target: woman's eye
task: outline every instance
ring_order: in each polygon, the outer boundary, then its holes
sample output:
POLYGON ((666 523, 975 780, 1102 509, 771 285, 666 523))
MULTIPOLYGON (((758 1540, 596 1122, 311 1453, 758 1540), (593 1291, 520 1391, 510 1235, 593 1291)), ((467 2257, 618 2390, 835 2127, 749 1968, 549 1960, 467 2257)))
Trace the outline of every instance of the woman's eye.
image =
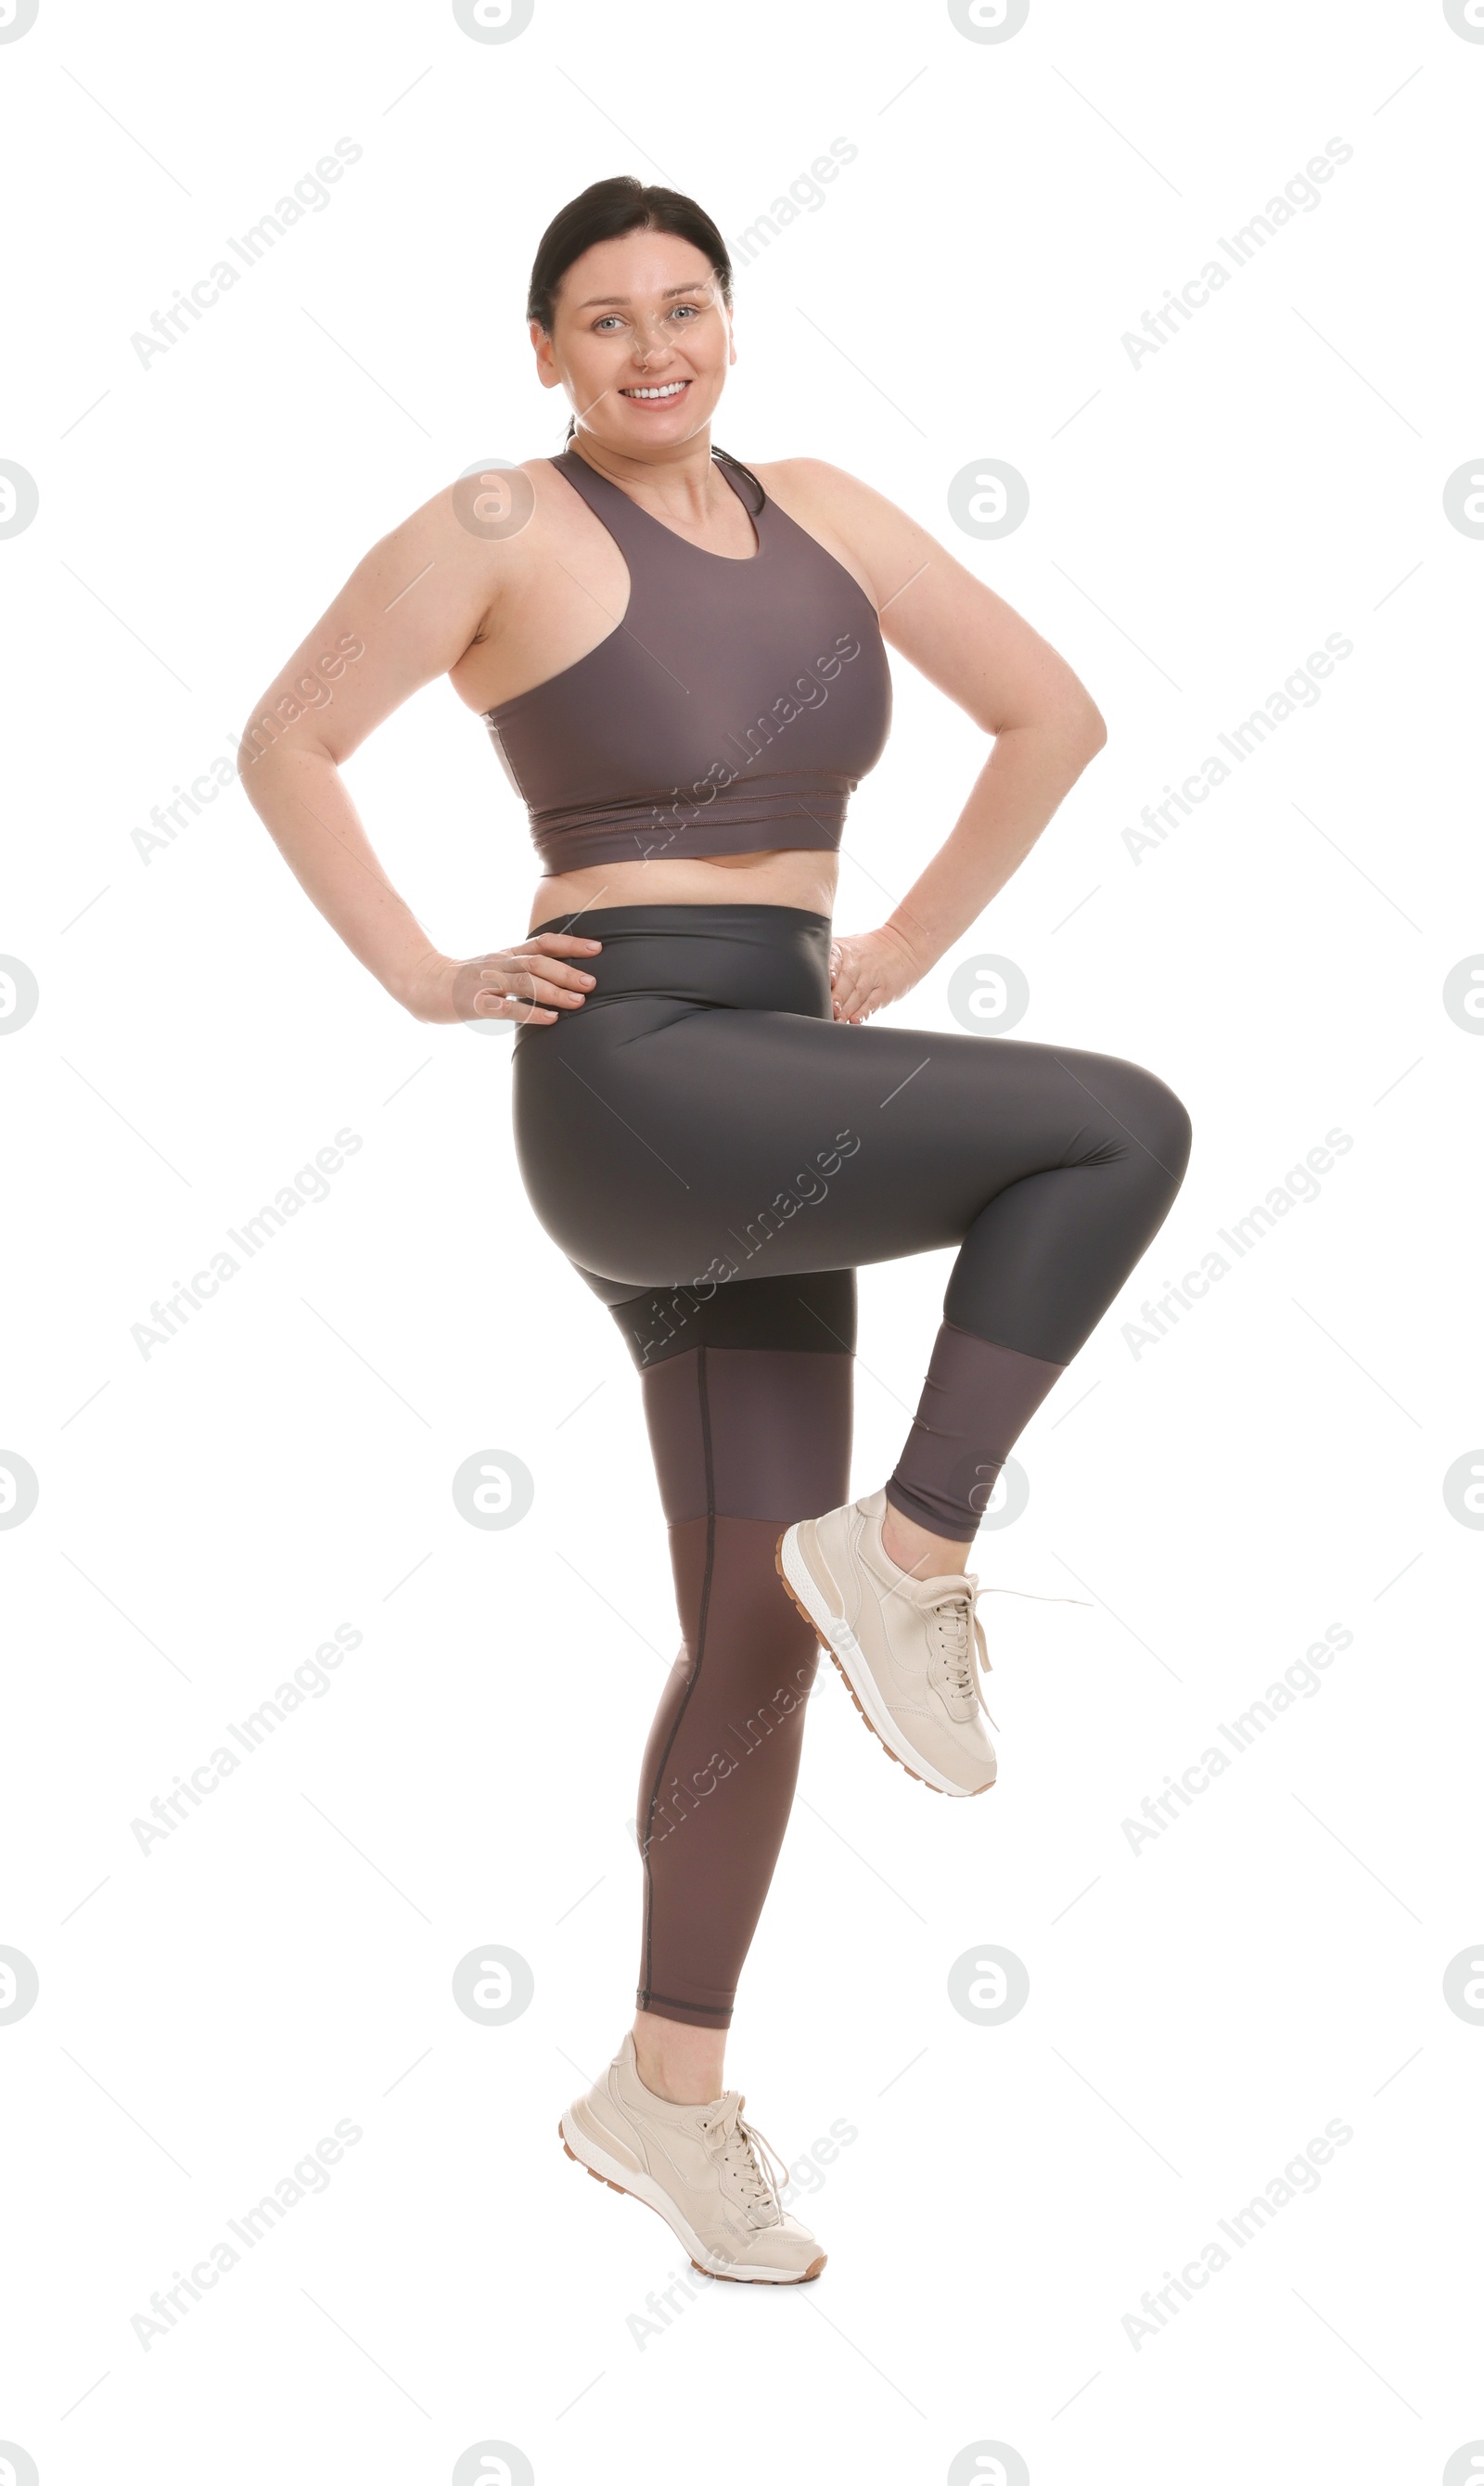
MULTIPOLYGON (((701 305, 681 303, 673 306, 672 316, 687 315, 686 319, 700 316, 701 305)), ((593 333, 600 333, 606 326, 621 324, 621 314, 612 313, 602 316, 593 325, 593 333)))

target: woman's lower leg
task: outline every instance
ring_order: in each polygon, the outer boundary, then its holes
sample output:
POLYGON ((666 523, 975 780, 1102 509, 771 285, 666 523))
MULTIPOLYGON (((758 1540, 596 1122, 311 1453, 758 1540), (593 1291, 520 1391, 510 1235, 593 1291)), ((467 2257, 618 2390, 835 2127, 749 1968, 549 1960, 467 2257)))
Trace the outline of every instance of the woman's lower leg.
POLYGON ((735 1285, 663 1324, 661 1303, 625 1308, 624 1331, 642 1376, 644 1406, 668 1529, 682 1644, 662 1695, 641 1766, 635 1834, 646 1874, 634 2039, 641 2080, 676 2103, 705 2103, 721 2093, 724 2046, 738 1982, 786 1828, 818 1654, 816 1635, 789 1598, 776 1567, 777 1539, 788 1523, 841 1502, 848 1489, 856 1296, 853 1271, 838 1270, 735 1285))
POLYGON ((964 1571, 973 1539, 952 1539, 934 1533, 888 1502, 883 1517, 882 1541, 887 1554, 902 1568, 920 1579, 964 1571))
POLYGON ((633 2030, 639 2074, 646 2089, 675 2104, 706 2104, 722 2095, 727 2032, 676 2022, 641 2008, 636 2013, 633 2030))
POLYGON ((960 1571, 1013 1443, 1063 1372, 1063 1364, 1000 1344, 946 1319, 939 1326, 916 1419, 887 1487, 882 1544, 892 1559, 923 1579, 935 1572, 960 1571))

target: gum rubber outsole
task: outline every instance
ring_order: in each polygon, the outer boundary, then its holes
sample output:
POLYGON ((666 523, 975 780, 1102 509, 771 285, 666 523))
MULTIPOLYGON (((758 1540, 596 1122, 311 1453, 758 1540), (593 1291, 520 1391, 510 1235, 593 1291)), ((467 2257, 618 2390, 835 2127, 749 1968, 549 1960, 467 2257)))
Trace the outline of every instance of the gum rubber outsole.
MULTIPOLYGON (((735 2283, 787 2285, 806 2283, 817 2278, 825 2266, 828 2256, 821 2252, 797 2280, 764 2279, 738 2280, 734 2274, 711 2272, 689 2255, 690 2265, 703 2276, 729 2280, 735 2283)), ((640 2197, 587 2165, 570 2149, 560 2117, 557 2129, 564 2153, 591 2178, 623 2196, 640 2201, 640 2205, 654 2209, 654 2204, 643 2202, 640 2197)), ((663 2217, 663 2213, 655 2210, 654 2214, 663 2217)))
MULTIPOLYGON (((860 1717, 888 1756, 910 1777, 932 1792, 947 1796, 948 1791, 938 1787, 910 1767, 890 1746, 864 1707, 838 1654, 801 1600, 787 1577, 783 1562, 783 1530, 777 1537, 775 1551, 775 1567, 785 1592, 826 1653, 832 1660, 860 1717)), ((993 1779, 983 1787, 963 1792, 973 1795, 991 1791, 999 1781, 993 1779)))

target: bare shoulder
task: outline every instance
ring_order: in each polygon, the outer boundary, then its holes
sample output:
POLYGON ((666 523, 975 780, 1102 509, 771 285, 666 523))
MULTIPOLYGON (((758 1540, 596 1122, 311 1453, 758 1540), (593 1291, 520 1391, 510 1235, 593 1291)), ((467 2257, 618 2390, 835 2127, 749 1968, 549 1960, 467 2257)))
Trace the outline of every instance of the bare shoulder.
POLYGON ((377 723, 425 683, 445 675, 467 704, 480 705, 477 650, 522 608, 528 581, 563 544, 560 495, 567 488, 543 457, 517 467, 492 467, 449 480, 371 543, 259 704, 340 760, 348 757, 377 723), (332 707, 323 680, 336 682, 332 707))
POLYGON ((868 483, 829 461, 810 456, 762 463, 755 469, 769 493, 793 520, 813 535, 848 568, 880 611, 931 557, 944 558, 944 547, 906 511, 868 483))
POLYGON ((409 633, 451 664, 479 631, 499 602, 523 525, 535 504, 535 488, 521 469, 509 469, 449 480, 385 532, 364 555, 344 591, 394 634, 409 633))
POLYGON ((446 577, 457 577, 462 587, 486 581, 494 593, 502 576, 514 566, 535 521, 546 519, 554 509, 560 511, 565 488, 546 457, 533 457, 516 464, 483 465, 447 482, 383 537, 368 559, 401 569, 411 563, 436 559, 446 577))
POLYGON ((566 551, 574 515, 584 515, 580 502, 545 456, 515 462, 482 465, 445 483, 372 546, 357 571, 355 583, 368 606, 418 639, 424 663, 448 675, 457 694, 473 706, 484 705, 478 652, 524 611, 532 581, 566 551))

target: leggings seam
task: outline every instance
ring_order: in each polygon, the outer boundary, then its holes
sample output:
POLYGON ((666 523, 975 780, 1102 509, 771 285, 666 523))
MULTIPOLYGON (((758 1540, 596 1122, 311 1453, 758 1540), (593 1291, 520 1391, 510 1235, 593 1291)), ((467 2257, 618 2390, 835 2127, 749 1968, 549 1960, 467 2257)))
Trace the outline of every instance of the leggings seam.
POLYGON ((687 1998, 673 1997, 652 1993, 646 1988, 647 2003, 671 2003, 682 2008, 706 2013, 723 2023, 730 2018, 732 2005, 716 2005, 695 2002, 687 1998))
POLYGON ((697 1381, 702 1442, 706 1501, 706 1545, 698 1620, 695 1661, 656 1771, 646 1814, 644 1851, 646 1908, 644 1984, 645 2008, 651 1990, 653 1920, 653 1892, 649 1852, 652 1823, 665 1770, 699 1679, 704 1658, 706 1626, 715 1550, 716 1513, 711 1432, 705 1370, 706 1348, 703 1341, 697 1346, 697 1381))

